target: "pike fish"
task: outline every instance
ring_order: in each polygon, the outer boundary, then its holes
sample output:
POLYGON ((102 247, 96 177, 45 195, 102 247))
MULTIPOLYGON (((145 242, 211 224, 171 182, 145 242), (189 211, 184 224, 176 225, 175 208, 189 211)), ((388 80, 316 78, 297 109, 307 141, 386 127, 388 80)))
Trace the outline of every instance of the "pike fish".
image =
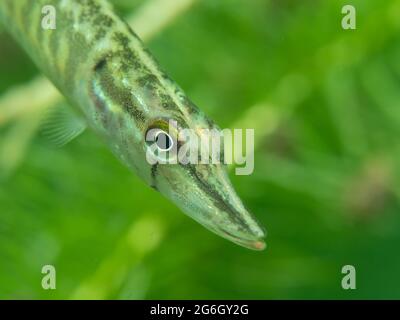
POLYGON ((167 197, 189 216, 216 234, 247 248, 257 250, 264 249, 265 231, 242 203, 231 184, 224 164, 151 164, 145 159, 149 146, 145 138, 149 129, 156 129, 164 133, 189 128, 201 136, 204 129, 214 129, 218 127, 194 105, 178 85, 164 72, 136 34, 113 10, 112 6, 105 0, 0 0, 0 20, 38 67, 60 91, 70 104, 82 117, 87 125, 101 137, 115 155, 147 184, 167 197), (54 6, 56 14, 56 29, 44 29, 42 24, 44 6, 54 6), (171 123, 177 123, 176 128, 170 128, 171 123))

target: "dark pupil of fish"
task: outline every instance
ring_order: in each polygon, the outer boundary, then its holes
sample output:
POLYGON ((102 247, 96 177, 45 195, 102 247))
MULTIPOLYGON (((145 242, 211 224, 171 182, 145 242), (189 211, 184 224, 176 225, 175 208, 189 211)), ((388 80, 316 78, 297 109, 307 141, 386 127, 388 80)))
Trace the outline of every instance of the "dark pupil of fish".
POLYGON ((162 131, 158 133, 156 137, 156 143, 159 149, 164 150, 169 150, 171 147, 173 143, 173 142, 170 136, 166 133, 162 131))

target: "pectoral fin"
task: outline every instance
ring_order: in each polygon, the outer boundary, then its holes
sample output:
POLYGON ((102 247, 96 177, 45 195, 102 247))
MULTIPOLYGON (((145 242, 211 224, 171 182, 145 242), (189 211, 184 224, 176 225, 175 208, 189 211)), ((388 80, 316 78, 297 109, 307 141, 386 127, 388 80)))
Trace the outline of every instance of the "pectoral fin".
POLYGON ((48 110, 45 115, 41 126, 40 133, 51 145, 57 147, 61 147, 65 145, 77 137, 84 132, 87 126, 86 121, 66 104, 62 103, 55 106, 48 110))

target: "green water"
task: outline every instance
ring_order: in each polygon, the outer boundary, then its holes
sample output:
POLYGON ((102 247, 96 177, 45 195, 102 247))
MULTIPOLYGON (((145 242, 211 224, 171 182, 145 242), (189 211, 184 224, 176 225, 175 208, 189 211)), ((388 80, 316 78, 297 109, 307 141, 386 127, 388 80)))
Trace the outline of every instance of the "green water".
MULTIPOLYGON (((50 148, 39 135, 35 135, 25 149, 23 159, 0 185, 0 298, 50 298, 172 299, 187 298, 228 299, 400 298, 400 171, 400 1, 351 1, 357 10, 357 30, 343 30, 341 25, 343 1, 237 0, 201 0, 153 39, 148 45, 164 68, 185 90, 191 98, 224 129, 243 123, 256 129, 255 172, 248 176, 232 176, 233 182, 244 202, 268 230, 267 249, 262 252, 253 252, 234 245, 212 234, 187 217, 160 195, 145 185, 118 162, 92 132, 88 132, 61 149, 50 148), (57 273, 57 290, 43 290, 41 268, 48 264, 55 265, 57 273), (357 272, 357 290, 343 290, 341 269, 346 264, 354 265, 357 272)), ((5 33, 0 33, 0 93, 37 75, 36 69, 17 45, 5 33)), ((6 140, 18 122, 14 121, 0 127, 0 145, 6 140)), ((130 10, 129 1, 116 1, 121 12, 126 13, 130 10)))

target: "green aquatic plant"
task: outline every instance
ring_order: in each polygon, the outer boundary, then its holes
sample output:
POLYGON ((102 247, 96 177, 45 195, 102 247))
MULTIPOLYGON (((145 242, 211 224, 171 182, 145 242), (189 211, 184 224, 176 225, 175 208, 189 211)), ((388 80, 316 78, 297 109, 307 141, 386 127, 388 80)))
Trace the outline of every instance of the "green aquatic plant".
POLYGON ((135 175, 128 172, 90 129, 61 149, 51 149, 41 134, 39 113, 62 102, 62 98, 3 28, 0 37, 0 175, 6 173, 9 178, 0 181, 0 298, 32 298, 63 299, 67 298, 156 299, 230 299, 399 298, 398 273, 400 262, 397 252, 400 241, 398 112, 400 63, 400 2, 396 0, 351 1, 357 10, 357 30, 343 30, 341 8, 347 1, 199 0, 110 0, 169 72, 203 110, 225 128, 255 128, 255 171, 248 177, 231 176, 232 182, 245 203, 270 230, 268 251, 254 253, 217 238, 180 213, 171 202, 144 185, 135 175), (41 286, 41 267, 48 263, 57 268, 57 290, 44 290, 41 286), (342 267, 346 264, 354 265, 357 271, 357 290, 342 290, 342 267), (175 3, 195 3, 176 15, 175 3))

